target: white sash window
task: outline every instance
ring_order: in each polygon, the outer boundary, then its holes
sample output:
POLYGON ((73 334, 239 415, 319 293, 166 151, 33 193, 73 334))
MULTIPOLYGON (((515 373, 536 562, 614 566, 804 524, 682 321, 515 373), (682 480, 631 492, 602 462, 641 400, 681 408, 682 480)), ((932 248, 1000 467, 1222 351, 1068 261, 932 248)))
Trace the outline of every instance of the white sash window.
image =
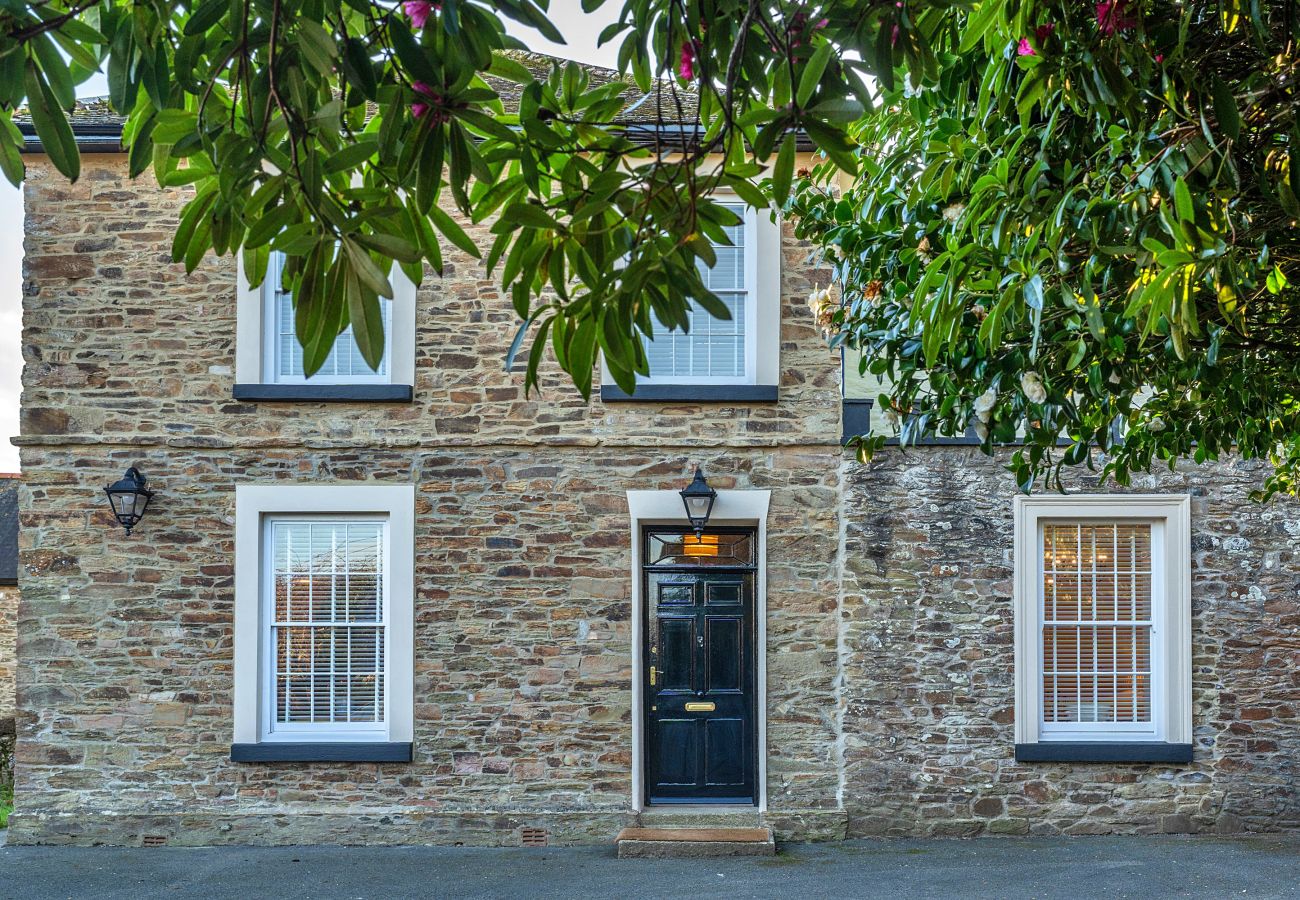
POLYGON ((1068 742, 1190 742, 1190 524, 1188 497, 1134 495, 1016 498, 1016 587, 1017 743, 1068 742))
POLYGON ((362 746, 371 761, 409 759, 413 722, 414 487, 410 485, 360 485, 241 485, 236 487, 234 758, 238 761, 331 759, 362 761, 361 751, 348 751, 344 745, 362 746))
POLYGON ((757 309, 758 253, 756 237, 757 217, 755 211, 739 203, 721 204, 742 218, 742 223, 725 229, 733 245, 711 242, 716 256, 716 265, 707 268, 702 261, 698 264, 704 283, 730 311, 732 318, 728 321, 717 319, 699 307, 691 307, 689 331, 671 330, 654 319, 653 339, 644 339, 651 374, 644 382, 659 384, 753 384, 757 341, 757 309))
POLYGON ((242 256, 239 263, 235 380, 237 399, 275 399, 319 399, 322 391, 332 394, 332 399, 393 400, 403 393, 399 387, 408 386, 402 399, 409 400, 415 373, 416 318, 415 313, 416 285, 395 265, 389 275, 394 298, 380 298, 385 344, 379 367, 373 370, 361 354, 350 326, 335 337, 332 349, 320 369, 309 378, 304 373, 303 351, 295 332, 296 314, 292 294, 281 289, 284 258, 280 252, 271 252, 266 276, 258 289, 251 288, 244 276, 242 256))
POLYGON ((295 333, 296 312, 291 294, 281 289, 282 253, 272 252, 267 275, 263 285, 263 295, 267 304, 264 321, 275 324, 266 334, 266 371, 273 373, 275 383, 321 383, 346 384, 389 383, 392 339, 392 301, 381 297, 380 301, 385 335, 385 352, 378 369, 372 369, 362 355, 350 326, 335 338, 333 348, 320 369, 309 379, 304 373, 303 349, 295 333))
POLYGON ((264 736, 329 733, 342 736, 372 731, 382 734, 386 721, 388 585, 387 577, 388 529, 386 519, 270 517, 263 522, 270 564, 265 567, 263 614, 266 621, 266 692, 264 736))

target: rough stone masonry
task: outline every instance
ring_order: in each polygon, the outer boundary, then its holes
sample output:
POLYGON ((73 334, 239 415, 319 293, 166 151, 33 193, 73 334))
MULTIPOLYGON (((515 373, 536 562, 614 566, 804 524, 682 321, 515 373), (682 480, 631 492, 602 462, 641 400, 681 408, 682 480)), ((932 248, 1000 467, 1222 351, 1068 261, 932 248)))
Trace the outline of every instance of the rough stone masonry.
MULTIPOLYGON (((1250 503, 1260 470, 1233 460, 1151 477, 1133 489, 1193 494, 1194 761, 1191 765, 1021 764, 1012 759, 1011 507, 1014 485, 999 461, 965 447, 926 447, 859 465, 841 453, 839 369, 801 305, 814 282, 827 282, 787 231, 783 257, 780 402, 769 404, 607 404, 582 401, 553 369, 532 398, 501 364, 516 324, 510 304, 476 262, 449 249, 446 275, 427 278, 419 294, 415 401, 405 405, 246 404, 232 400, 236 279, 233 263, 209 259, 189 278, 168 254, 184 193, 128 180, 123 156, 89 156, 81 181, 69 187, 40 157, 29 160, 24 305, 23 497, 18 653, 17 807, 9 840, 16 843, 518 843, 520 828, 546 828, 553 843, 604 842, 632 821, 631 556, 626 490, 679 488, 698 462, 716 487, 769 489, 767 640, 767 821, 785 841, 861 835, 935 835, 1274 831, 1300 827, 1296 543, 1300 538, 1295 502, 1250 503), (234 486, 240 483, 412 483, 416 484, 415 757, 411 764, 231 763, 234 486), (108 516, 101 489, 135 463, 160 492, 143 526, 128 540, 108 516)), ((1111 490, 1077 477, 1071 490, 1111 490)))

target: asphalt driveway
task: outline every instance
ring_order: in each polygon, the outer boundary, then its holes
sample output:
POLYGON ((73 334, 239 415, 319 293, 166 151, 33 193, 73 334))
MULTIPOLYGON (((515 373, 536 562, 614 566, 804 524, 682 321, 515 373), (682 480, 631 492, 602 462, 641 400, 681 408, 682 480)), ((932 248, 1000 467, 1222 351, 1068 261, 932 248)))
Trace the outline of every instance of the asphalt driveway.
POLYGON ((719 860, 616 860, 611 848, 522 849, 297 847, 293 848, 0 848, 0 898, 93 898, 104 900, 184 897, 292 900, 296 898, 565 898, 682 898, 727 897, 816 898, 861 897, 920 898, 946 897, 1009 898, 1300 897, 1300 841, 1287 838, 1223 839, 1153 837, 1137 838, 1081 838, 914 841, 855 841, 842 844, 788 845, 774 858, 719 860))

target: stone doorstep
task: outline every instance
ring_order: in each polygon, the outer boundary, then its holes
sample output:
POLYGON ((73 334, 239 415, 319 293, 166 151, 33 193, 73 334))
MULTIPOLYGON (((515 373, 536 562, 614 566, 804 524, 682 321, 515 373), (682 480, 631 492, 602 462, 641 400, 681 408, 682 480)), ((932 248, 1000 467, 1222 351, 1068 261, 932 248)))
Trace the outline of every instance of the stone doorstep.
POLYGON ((775 842, 770 828, 660 828, 629 827, 621 830, 615 841, 618 858, 699 858, 741 856, 775 856, 775 842))

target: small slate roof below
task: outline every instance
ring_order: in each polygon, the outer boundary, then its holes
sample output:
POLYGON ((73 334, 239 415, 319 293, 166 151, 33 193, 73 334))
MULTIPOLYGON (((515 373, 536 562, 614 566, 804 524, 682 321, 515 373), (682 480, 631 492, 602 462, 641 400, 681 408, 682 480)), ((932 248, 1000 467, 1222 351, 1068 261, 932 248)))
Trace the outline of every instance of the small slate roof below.
POLYGON ((18 582, 18 537, 19 531, 18 496, 20 481, 17 475, 0 475, 0 585, 12 585, 18 582))

